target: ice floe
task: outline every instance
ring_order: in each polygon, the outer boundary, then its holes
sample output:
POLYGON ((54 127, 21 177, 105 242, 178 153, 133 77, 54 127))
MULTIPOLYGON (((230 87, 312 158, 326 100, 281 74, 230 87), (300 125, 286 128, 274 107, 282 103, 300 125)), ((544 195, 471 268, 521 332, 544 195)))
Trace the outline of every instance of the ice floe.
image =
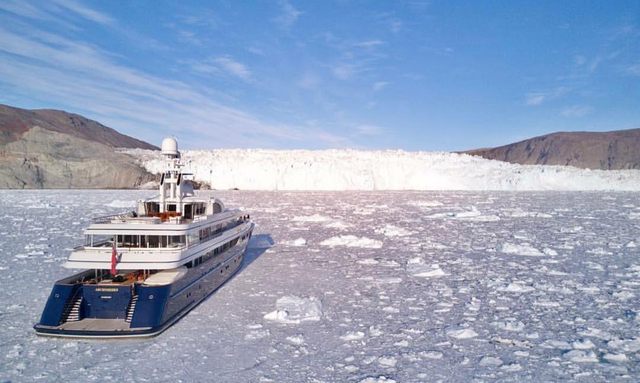
POLYGON ((352 235, 341 235, 339 236, 331 237, 319 243, 323 246, 336 247, 340 246, 349 247, 361 248, 376 249, 382 247, 382 242, 380 241, 365 237, 359 237, 352 235))
POLYGON ((419 257, 415 257, 408 260, 406 267, 407 273, 415 277, 429 278, 433 278, 440 277, 447 275, 441 268, 439 264, 427 264, 423 258, 419 257))
POLYGON ((447 330, 446 333, 448 336, 457 339, 469 339, 477 337, 479 335, 471 328, 464 328, 454 327, 447 330))
POLYGON ((542 256, 545 254, 527 243, 518 244, 508 243, 503 243, 500 248, 501 253, 509 254, 525 256, 531 256, 535 257, 542 256))
POLYGON ((283 296, 276 301, 276 310, 275 310, 264 315, 264 319, 271 321, 288 324, 298 324, 307 321, 319 321, 322 317, 323 313, 322 308, 322 304, 320 300, 314 297, 283 296))

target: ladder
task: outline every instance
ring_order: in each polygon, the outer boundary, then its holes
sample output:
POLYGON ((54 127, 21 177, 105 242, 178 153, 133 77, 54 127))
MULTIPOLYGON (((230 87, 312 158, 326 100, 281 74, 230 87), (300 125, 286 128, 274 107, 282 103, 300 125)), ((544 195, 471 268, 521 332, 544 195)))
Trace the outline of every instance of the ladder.
POLYGON ((63 313, 62 322, 80 321, 80 310, 83 298, 81 294, 76 294, 65 306, 63 313))
POLYGON ((133 295, 131 300, 127 308, 125 321, 129 323, 131 322, 133 315, 135 311, 135 307, 138 299, 138 295, 136 294, 137 295, 133 295))

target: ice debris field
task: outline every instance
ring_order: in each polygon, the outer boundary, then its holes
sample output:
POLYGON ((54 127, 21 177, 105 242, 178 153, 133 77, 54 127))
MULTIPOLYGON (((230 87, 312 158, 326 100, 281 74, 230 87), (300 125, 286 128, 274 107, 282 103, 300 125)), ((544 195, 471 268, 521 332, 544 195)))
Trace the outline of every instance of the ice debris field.
POLYGON ((36 337, 31 327, 38 319, 53 282, 70 273, 61 266, 70 249, 82 241, 82 231, 90 217, 115 213, 134 206, 128 202, 154 194, 148 191, 0 191, 0 268, 2 275, 0 299, 0 381, 141 382, 411 382, 562 381, 591 382, 640 380, 640 194, 615 192, 213 192, 229 205, 247 210, 258 225, 241 272, 178 323, 155 339, 122 341, 90 341, 36 337))
MULTIPOLYGON (((364 190, 568 190, 613 190, 640 191, 640 170, 592 170, 561 166, 519 165, 462 154, 439 152, 408 152, 399 150, 370 151, 345 149, 319 150, 222 149, 218 150, 187 150, 182 152, 188 171, 192 172, 197 180, 206 182, 215 189, 315 191, 364 190)), ((136 157, 152 173, 161 173, 165 166, 159 151, 137 149, 124 151, 136 157)))

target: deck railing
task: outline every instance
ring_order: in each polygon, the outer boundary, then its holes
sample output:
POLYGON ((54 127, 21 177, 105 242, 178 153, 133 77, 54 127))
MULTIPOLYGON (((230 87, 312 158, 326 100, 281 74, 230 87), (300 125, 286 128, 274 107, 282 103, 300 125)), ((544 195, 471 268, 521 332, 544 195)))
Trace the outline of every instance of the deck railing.
POLYGON ((133 215, 130 211, 126 213, 122 213, 104 216, 92 218, 91 223, 98 224, 110 223, 112 220, 117 219, 122 219, 129 218, 133 217, 133 215))

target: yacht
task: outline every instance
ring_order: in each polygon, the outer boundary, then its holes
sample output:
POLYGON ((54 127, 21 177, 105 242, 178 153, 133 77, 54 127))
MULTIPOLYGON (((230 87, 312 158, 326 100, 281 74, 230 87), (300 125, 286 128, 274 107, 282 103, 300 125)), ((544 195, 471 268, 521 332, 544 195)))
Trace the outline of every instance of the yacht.
POLYGON ((249 216, 238 210, 227 209, 221 201, 215 198, 203 198, 195 194, 189 173, 184 173, 177 142, 174 138, 165 138, 160 147, 167 167, 161 177, 158 197, 138 201, 136 211, 94 219, 85 231, 85 243, 73 249, 64 267, 83 271, 55 282, 39 322, 33 327, 38 335, 69 337, 98 338, 146 337, 157 335, 176 322, 207 297, 239 270, 254 226, 249 216))

